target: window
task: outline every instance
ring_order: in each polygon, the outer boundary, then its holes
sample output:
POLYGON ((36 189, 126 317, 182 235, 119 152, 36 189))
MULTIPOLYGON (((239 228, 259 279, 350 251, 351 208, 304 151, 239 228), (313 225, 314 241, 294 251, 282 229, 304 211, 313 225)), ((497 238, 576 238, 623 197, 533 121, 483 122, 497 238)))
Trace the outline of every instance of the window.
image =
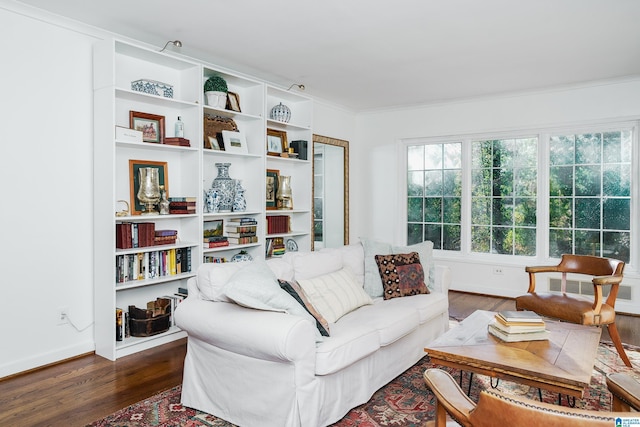
POLYGON ((518 139, 472 141, 471 237, 471 252, 517 255, 535 255, 536 250, 537 138, 518 139))
POLYGON ((461 138, 456 142, 430 141, 411 142, 407 144, 407 243, 412 244, 426 240, 433 240, 435 249, 461 252, 467 254, 492 254, 559 258, 562 253, 585 254, 617 258, 630 263, 632 242, 631 223, 632 196, 631 177, 637 167, 632 159, 632 148, 635 137, 636 122, 599 126, 586 132, 540 132, 526 137, 474 138, 461 138))
POLYGON ((551 136, 549 144, 550 163, 549 170, 549 253, 551 257, 558 257, 564 253, 569 253, 613 257, 629 263, 630 255, 631 169, 631 131, 617 131, 611 132, 551 136))
POLYGON ((408 244, 418 243, 427 240, 433 241, 435 249, 460 250, 462 178, 462 162, 461 143, 447 143, 412 146, 408 148, 408 202, 407 206, 408 218, 408 244))

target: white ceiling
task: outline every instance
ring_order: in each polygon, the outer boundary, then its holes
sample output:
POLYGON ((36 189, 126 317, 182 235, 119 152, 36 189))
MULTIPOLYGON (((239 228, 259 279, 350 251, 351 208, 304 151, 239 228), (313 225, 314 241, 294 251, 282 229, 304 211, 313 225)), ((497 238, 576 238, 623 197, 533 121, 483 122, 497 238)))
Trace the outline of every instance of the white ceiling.
POLYGON ((286 87, 293 83, 305 83, 307 94, 360 111, 535 90, 640 76, 640 0, 634 0, 319 0, 21 0, 25 3, 160 47, 168 40, 180 39, 184 46, 176 51, 286 87))

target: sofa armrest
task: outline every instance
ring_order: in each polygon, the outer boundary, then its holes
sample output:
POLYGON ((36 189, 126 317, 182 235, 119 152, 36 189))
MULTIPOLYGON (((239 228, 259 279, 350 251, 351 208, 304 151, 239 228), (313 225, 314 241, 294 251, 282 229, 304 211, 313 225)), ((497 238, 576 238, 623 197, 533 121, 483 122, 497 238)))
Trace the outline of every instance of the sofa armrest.
POLYGON ((449 266, 439 265, 435 265, 435 276, 434 291, 437 292, 447 294, 451 284, 451 274, 449 266))
POLYGON ((225 350, 250 357, 271 361, 288 362, 311 358, 315 361, 315 325, 305 318, 284 313, 251 309, 232 303, 208 301, 190 297, 181 302, 175 312, 176 325, 187 332, 188 336, 225 350))

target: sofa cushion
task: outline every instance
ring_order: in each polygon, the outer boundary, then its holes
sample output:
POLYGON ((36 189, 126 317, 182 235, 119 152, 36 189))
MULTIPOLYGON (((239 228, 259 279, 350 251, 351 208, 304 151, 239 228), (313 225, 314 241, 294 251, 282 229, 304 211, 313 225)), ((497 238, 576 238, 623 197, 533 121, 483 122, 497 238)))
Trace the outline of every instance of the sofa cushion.
POLYGON ((382 282, 384 292, 383 296, 385 300, 400 297, 430 293, 424 282, 424 271, 420 262, 420 258, 417 252, 412 252, 408 254, 378 255, 375 256, 382 282))
POLYGON ((377 331, 380 346, 384 347, 407 335, 417 328, 420 323, 420 318, 416 307, 410 305, 394 304, 388 304, 392 301, 397 300, 409 299, 414 297, 407 297, 387 301, 380 298, 376 299, 372 305, 364 306, 346 315, 335 324, 332 325, 332 330, 335 334, 344 329, 357 328, 361 323, 377 331))
POLYGON ((341 270, 328 274, 310 279, 298 279, 298 282, 315 308, 320 312, 329 323, 334 323, 345 314, 363 305, 372 304, 372 301, 368 294, 358 285, 351 270, 346 267, 341 270))
POLYGON ((293 266, 279 257, 273 257, 265 261, 271 270, 278 279, 289 281, 294 280, 294 275, 293 266))
POLYGON ((229 302, 229 300, 222 291, 223 288, 232 276, 248 264, 245 262, 234 262, 232 263, 205 263, 200 266, 197 271, 197 285, 203 299, 207 300, 216 301, 229 302))
POLYGON ((301 287, 300 287, 298 283, 294 281, 286 281, 278 278, 278 282, 281 288, 294 298, 300 304, 316 319, 316 325, 322 336, 330 336, 330 330, 329 325, 325 318, 319 313, 311 303, 301 287))
POLYGON ((326 339, 316 347, 316 356, 315 375, 327 375, 332 374, 372 354, 380 348, 378 332, 364 323, 352 325, 351 323, 348 327, 341 327, 339 323, 332 324, 332 336, 326 339))
MULTIPOLYGON (((242 306, 254 309, 283 312, 309 319, 315 325, 316 319, 288 293, 281 289, 275 276, 263 260, 254 260, 234 274, 223 288, 223 292, 230 301, 242 306)), ((320 331, 316 329, 316 341, 323 341, 320 331)))
POLYGON ((285 253, 284 260, 291 263, 293 267, 295 280, 304 279, 309 279, 335 272, 343 268, 342 258, 339 253, 304 252, 296 252, 294 253, 285 253))
MULTIPOLYGON (((396 298, 389 300, 384 300, 384 304, 388 307, 398 307, 406 311, 414 311, 418 312, 419 324, 423 324, 440 315, 447 312, 448 308, 448 297, 446 293, 434 293, 417 295, 401 298, 396 298)), ((378 300, 374 301, 375 306, 378 300)))

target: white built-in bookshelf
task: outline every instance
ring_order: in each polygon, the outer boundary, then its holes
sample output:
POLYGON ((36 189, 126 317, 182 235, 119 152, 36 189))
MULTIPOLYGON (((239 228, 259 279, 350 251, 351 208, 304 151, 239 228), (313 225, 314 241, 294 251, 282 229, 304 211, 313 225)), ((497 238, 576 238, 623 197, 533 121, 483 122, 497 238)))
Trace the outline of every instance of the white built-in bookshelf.
POLYGON ((310 151, 312 140, 312 100, 300 94, 270 86, 260 81, 219 69, 214 65, 178 57, 115 39, 97 42, 94 49, 94 298, 96 353, 111 360, 187 336, 174 325, 168 331, 147 337, 128 337, 116 342, 116 308, 127 311, 129 304, 144 309, 148 301, 178 292, 195 273, 206 258, 230 259, 242 249, 255 258, 264 258, 267 239, 275 237, 294 240, 300 250, 311 249, 312 203, 312 170, 310 160, 266 156, 266 129, 275 129, 286 132, 288 141, 306 140, 310 151), (122 200, 131 204, 130 160, 166 165, 168 196, 196 198, 195 213, 162 215, 115 215, 126 207, 122 200), (184 123, 184 137, 190 141, 190 147, 118 140, 115 135, 116 126, 128 128, 130 110, 165 117, 165 137, 174 137, 174 124, 179 115, 184 123), (203 195, 217 175, 216 163, 230 163, 229 177, 242 180, 248 208, 243 212, 207 213, 203 195), (213 220, 228 221, 239 216, 256 219, 258 241, 250 244, 210 248, 203 247, 203 223, 213 220), (246 138, 247 153, 234 153, 204 148, 204 115, 232 119, 246 138), (168 245, 118 249, 115 236, 118 224, 153 222, 156 230, 178 230, 177 242, 168 245), (154 274, 122 280, 121 264, 132 257, 152 260, 180 252, 181 270, 171 274, 154 274), (277 170, 283 175, 291 176, 294 210, 266 210, 266 169, 277 170), (204 82, 212 75, 223 76, 230 91, 238 95, 241 112, 207 106, 203 91, 204 82), (141 79, 163 82, 173 86, 173 98, 131 90, 131 82, 141 79), (291 231, 267 235, 266 220, 267 215, 286 215, 290 217, 291 231), (281 102, 291 109, 291 120, 287 123, 268 119, 270 110, 281 102))

